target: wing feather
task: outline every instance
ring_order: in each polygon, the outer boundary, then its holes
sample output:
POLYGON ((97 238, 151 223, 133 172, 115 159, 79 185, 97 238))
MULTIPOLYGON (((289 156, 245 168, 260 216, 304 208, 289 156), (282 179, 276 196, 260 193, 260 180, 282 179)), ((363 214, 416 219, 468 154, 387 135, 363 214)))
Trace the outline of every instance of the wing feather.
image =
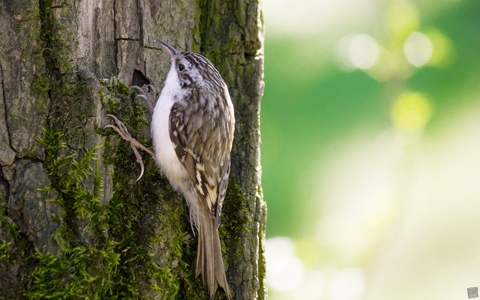
POLYGON ((225 196, 230 170, 230 153, 233 137, 233 113, 229 111, 219 111, 219 106, 212 106, 210 102, 223 100, 213 98, 215 94, 199 89, 192 93, 182 101, 177 102, 171 107, 169 133, 178 158, 186 169, 197 190, 199 201, 206 201, 218 228, 222 204, 225 196))

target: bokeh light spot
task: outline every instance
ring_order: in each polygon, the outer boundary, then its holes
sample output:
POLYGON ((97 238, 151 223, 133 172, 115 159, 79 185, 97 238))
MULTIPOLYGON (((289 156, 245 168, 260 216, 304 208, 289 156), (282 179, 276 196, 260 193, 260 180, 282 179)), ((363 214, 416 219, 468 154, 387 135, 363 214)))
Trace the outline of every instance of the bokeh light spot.
POLYGON ((339 43, 337 49, 339 57, 342 63, 349 69, 354 69, 358 68, 363 69, 368 69, 373 66, 376 62, 378 58, 379 54, 379 47, 377 43, 371 36, 364 34, 357 34, 352 36, 350 35, 343 38, 339 43))
POLYGON ((392 114, 394 123, 397 128, 404 131, 417 131, 423 128, 428 121, 430 120, 432 112, 431 106, 427 98, 423 94, 416 92, 405 92, 399 96, 393 105, 393 112, 392 114))
POLYGON ((305 279, 301 286, 293 292, 293 298, 300 300, 314 300, 323 299, 324 294, 326 294, 327 279, 325 273, 319 270, 313 270, 305 274, 305 279))
POLYGON ((410 63, 416 67, 420 67, 425 64, 429 61, 432 55, 433 51, 433 46, 429 38, 425 35, 421 33, 417 32, 412 32, 409 36, 405 42, 404 46, 404 50, 405 56, 410 63))
POLYGON ((368 35, 364 34, 359 34, 354 36, 350 42, 349 49, 348 53, 351 63, 355 66, 362 69, 367 69, 374 65, 378 57, 379 50, 377 44, 373 38, 368 35))
POLYGON ((277 237, 266 240, 267 277, 268 286, 274 290, 283 291, 291 291, 298 287, 302 283, 305 272, 303 262, 299 259, 295 257, 295 245, 291 239, 284 237, 277 237))
POLYGON ((334 276, 330 292, 330 298, 336 300, 352 300, 359 299, 363 296, 364 290, 365 281, 363 272, 359 269, 353 268, 348 268, 340 271, 334 276))
POLYGON ((448 37, 436 28, 432 28, 425 32, 426 35, 430 40, 433 46, 433 52, 428 64, 438 67, 444 67, 452 62, 453 54, 453 47, 452 43, 448 37))

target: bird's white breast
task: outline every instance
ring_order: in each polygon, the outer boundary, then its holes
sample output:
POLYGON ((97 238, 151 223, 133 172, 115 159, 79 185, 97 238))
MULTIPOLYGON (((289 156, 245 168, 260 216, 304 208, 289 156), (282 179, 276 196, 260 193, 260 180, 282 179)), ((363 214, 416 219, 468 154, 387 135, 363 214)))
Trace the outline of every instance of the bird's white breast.
POLYGON ((151 130, 155 155, 155 161, 161 170, 168 178, 175 189, 181 188, 182 182, 188 175, 186 170, 179 160, 175 152, 174 146, 170 138, 169 131, 169 117, 171 109, 176 100, 175 97, 181 97, 182 93, 178 79, 178 78, 173 70, 171 70, 168 75, 163 89, 155 106, 151 126, 151 130))

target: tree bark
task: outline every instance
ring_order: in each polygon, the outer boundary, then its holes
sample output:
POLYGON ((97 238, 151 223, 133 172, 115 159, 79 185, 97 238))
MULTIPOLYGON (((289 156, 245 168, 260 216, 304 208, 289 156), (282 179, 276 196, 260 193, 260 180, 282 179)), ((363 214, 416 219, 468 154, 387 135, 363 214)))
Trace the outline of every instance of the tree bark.
MULTIPOLYGON (((163 40, 178 49, 202 53, 213 62, 228 85, 235 108, 236 126, 230 180, 221 220, 220 234, 229 284, 235 299, 266 299, 264 246, 266 214, 261 188, 259 112, 263 86, 263 26, 260 0, 138 1, 114 0, 26 0, 18 1, 0 0, 0 165, 0 298, 121 298, 210 299, 199 280, 194 277, 197 238, 192 234, 186 203, 173 192, 166 179, 160 175, 151 157, 144 153, 145 175, 136 182, 140 170, 132 150, 113 130, 104 128, 112 121, 105 115, 112 113, 125 123, 132 136, 151 147, 149 124, 151 114, 128 86, 152 84, 159 92, 170 66, 170 58, 154 40, 163 40)), ((225 299, 224 291, 219 291, 215 298, 225 299)))

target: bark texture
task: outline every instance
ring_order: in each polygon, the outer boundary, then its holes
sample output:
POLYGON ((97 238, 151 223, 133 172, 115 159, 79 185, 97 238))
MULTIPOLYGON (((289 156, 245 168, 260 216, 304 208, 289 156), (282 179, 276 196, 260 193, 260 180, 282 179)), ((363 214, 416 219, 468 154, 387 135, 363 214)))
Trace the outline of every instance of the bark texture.
MULTIPOLYGON (((260 0, 198 0, 173 1, 148 0, 64 0, 0 0, 0 206, 0 299, 43 298, 123 298, 210 299, 194 274, 197 238, 192 235, 186 204, 171 189, 166 179, 161 176, 151 158, 143 152, 146 168, 144 178, 136 182, 140 169, 130 148, 112 130, 103 128, 112 121, 105 114, 113 113, 127 125, 131 134, 147 145, 151 145, 149 129, 150 114, 127 85, 153 84, 160 91, 170 65, 170 58, 154 40, 159 38, 180 50, 189 50, 203 54, 213 62, 227 83, 236 111, 236 126, 230 180, 221 220, 220 234, 229 284, 235 299, 266 299, 264 247, 266 212, 260 185, 260 101, 263 91, 263 26, 260 0)), ((215 298, 224 299, 225 295, 219 290, 215 298)))

